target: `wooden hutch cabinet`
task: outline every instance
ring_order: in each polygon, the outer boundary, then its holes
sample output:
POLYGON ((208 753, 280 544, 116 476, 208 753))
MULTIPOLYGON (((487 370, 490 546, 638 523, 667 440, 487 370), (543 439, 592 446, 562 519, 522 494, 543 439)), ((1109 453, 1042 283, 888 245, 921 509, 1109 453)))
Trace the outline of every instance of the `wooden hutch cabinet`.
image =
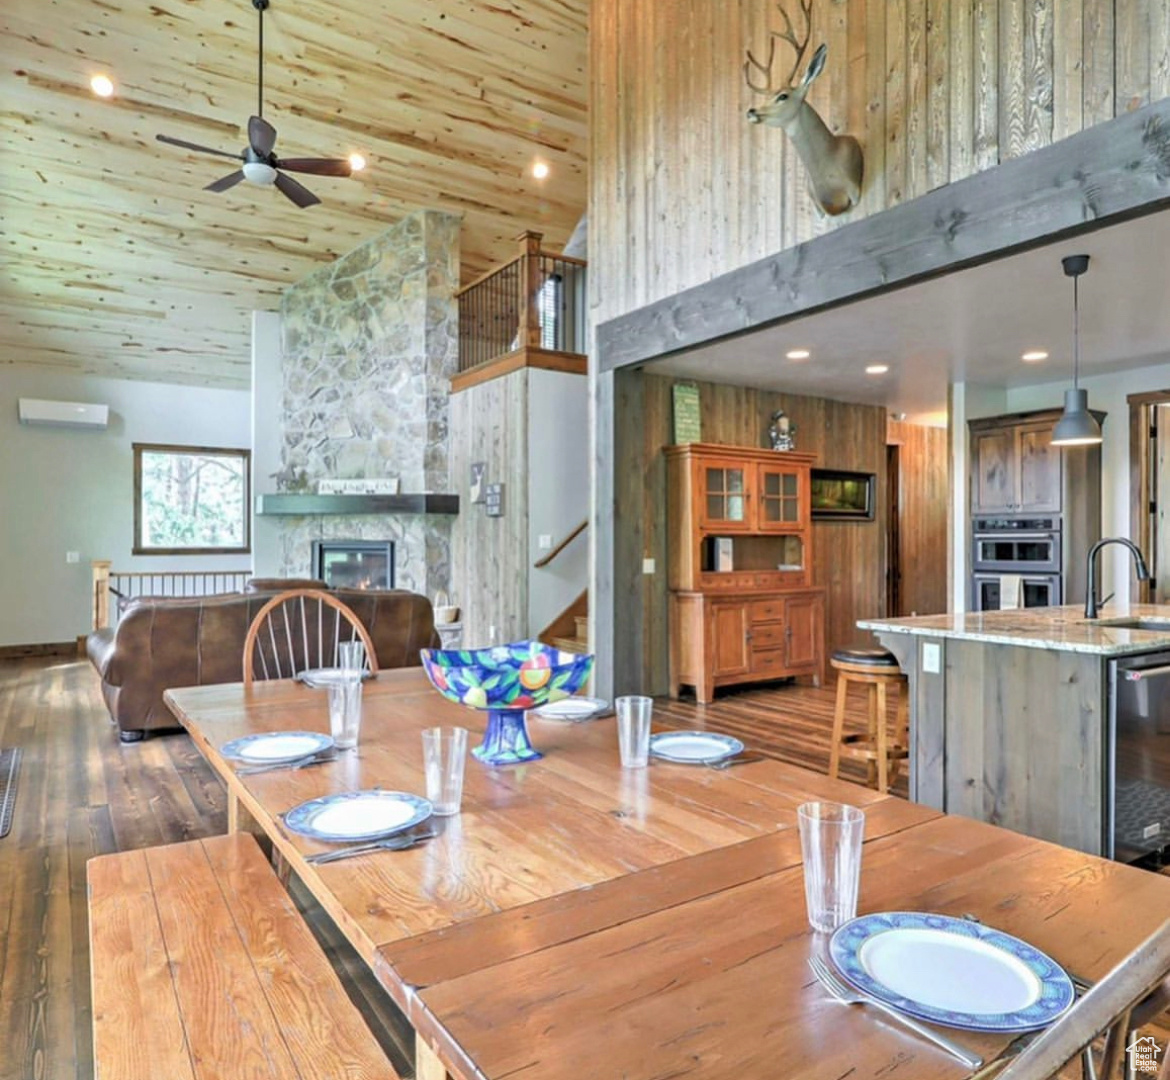
POLYGON ((677 698, 681 685, 693 686, 699 703, 711 702, 716 687, 807 674, 821 682, 824 663, 824 590, 811 586, 812 548, 810 473, 814 455, 698 443, 667 448, 670 617, 670 693, 677 698))

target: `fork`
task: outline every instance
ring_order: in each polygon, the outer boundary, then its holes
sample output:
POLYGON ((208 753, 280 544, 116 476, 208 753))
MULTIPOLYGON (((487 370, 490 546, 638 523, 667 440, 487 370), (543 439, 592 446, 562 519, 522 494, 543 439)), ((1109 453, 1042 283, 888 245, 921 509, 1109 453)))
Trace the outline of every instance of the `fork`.
POLYGON ((247 776, 280 770, 295 770, 317 764, 330 762, 336 759, 336 751, 318 751, 292 761, 243 768, 236 771, 237 776, 247 776))
POLYGON ((808 963, 818 981, 838 1001, 845 1004, 858 1004, 874 1006, 893 1019, 925 1038, 957 1059, 970 1069, 978 1069, 983 1065, 983 1059, 947 1038, 903 1014, 893 1007, 848 985, 838 978, 818 956, 810 956, 808 963))
POLYGON ((310 864, 321 865, 383 850, 397 851, 406 850, 431 839, 438 834, 432 830, 425 832, 393 837, 379 841, 338 850, 308 856, 305 861, 310 864))

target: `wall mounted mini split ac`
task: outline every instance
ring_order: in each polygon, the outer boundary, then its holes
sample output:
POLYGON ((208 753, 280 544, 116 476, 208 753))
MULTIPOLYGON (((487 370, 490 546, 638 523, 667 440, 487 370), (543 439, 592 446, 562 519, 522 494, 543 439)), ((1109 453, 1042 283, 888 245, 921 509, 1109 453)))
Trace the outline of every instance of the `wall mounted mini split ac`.
POLYGON ((19 420, 21 424, 33 426, 38 425, 103 430, 109 426, 109 405, 21 398, 18 402, 19 420))

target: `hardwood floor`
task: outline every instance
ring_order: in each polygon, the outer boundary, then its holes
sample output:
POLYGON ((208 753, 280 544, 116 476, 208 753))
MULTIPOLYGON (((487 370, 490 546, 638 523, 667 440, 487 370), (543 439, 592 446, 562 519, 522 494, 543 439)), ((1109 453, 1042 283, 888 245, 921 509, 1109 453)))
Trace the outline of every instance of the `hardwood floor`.
MULTIPOLYGON (((53 658, 0 661, 0 747, 21 746, 23 753, 12 831, 0 843, 0 1080, 90 1080, 93 1076, 85 863, 93 855, 222 834, 226 826, 225 790, 184 734, 162 735, 123 747, 101 699, 97 678, 88 662, 53 658)), ((302 889, 292 892, 354 1001, 402 1075, 410 1075, 411 1047, 402 1019, 353 950, 302 889)))
MULTIPOLYGON (((721 691, 715 701, 707 705, 696 704, 692 698, 678 701, 663 698, 655 699, 654 719, 656 723, 688 728, 718 731, 741 739, 747 747, 820 773, 828 772, 836 686, 818 688, 801 684, 777 684, 768 687, 721 691)), ((854 686, 850 691, 846 719, 846 733, 861 732, 865 730, 866 702, 863 688, 854 686)), ((840 778, 864 784, 866 772, 864 763, 843 759, 840 778)), ((907 776, 904 768, 893 786, 893 793, 907 797, 907 776)), ((889 704, 891 723, 897 696, 891 693, 889 704)))

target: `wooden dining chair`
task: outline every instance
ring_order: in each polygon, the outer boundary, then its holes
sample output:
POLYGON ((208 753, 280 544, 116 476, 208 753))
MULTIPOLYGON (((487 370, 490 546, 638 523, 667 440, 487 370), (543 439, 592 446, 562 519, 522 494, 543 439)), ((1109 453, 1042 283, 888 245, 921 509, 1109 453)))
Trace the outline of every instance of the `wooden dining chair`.
POLYGON ((247 632, 243 654, 243 681, 246 688, 256 680, 290 678, 307 669, 339 666, 339 646, 342 642, 359 640, 364 644, 367 669, 377 673, 377 658, 371 637, 352 609, 330 594, 318 589, 293 589, 275 595, 258 611, 247 632))
MULTIPOLYGON (((1127 1068, 1127 1050, 1139 1040, 1139 1030, 1170 1007, 1170 918, 1095 985, 1060 1019, 1040 1035, 997 1075, 997 1080, 1049 1080, 1080 1056, 1084 1080, 1108 1080, 1133 1075, 1127 1068), (1104 1035, 1103 1049, 1094 1054, 1093 1043, 1104 1035)), ((1160 1051, 1157 1058, 1159 1080, 1170 1079, 1170 1051, 1164 1039, 1156 1041, 1160 1051)), ((1152 1075, 1141 1071, 1138 1076, 1152 1075)))

